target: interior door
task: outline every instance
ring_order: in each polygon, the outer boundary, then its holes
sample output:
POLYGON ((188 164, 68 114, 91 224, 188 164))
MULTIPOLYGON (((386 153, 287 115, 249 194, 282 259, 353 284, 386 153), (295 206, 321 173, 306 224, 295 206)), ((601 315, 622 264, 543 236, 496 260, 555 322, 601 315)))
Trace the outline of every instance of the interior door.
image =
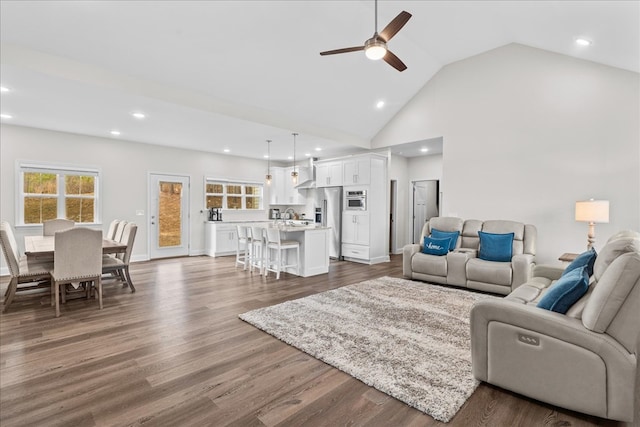
POLYGON ((415 181, 413 184, 413 243, 419 243, 420 236, 424 225, 430 218, 439 216, 439 180, 428 180, 426 181, 415 181))
POLYGON ((149 181, 150 212, 149 225, 149 250, 151 259, 168 257, 185 256, 189 255, 189 196, 190 178, 185 176, 150 174, 149 181))

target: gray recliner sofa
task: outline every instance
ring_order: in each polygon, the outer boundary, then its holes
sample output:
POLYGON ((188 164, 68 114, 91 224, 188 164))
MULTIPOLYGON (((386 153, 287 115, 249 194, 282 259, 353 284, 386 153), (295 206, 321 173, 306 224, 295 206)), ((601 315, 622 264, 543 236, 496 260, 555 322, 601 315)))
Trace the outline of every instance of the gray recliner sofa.
POLYGON ((433 217, 424 225, 419 244, 406 245, 403 250, 403 273, 405 277, 416 280, 458 286, 506 295, 530 279, 535 261, 537 231, 535 226, 514 221, 500 220, 465 220, 455 217, 433 217), (514 232, 511 262, 501 262, 489 261, 478 258, 479 240, 478 231, 501 234, 514 232), (425 236, 431 235, 432 229, 449 232, 459 231, 460 235, 454 250, 446 255, 438 256, 422 253, 422 244, 425 236))
POLYGON ((634 390, 638 375, 638 356, 640 352, 640 232, 625 231, 612 236, 596 257, 588 291, 563 314, 543 309, 536 306, 552 284, 562 275, 563 267, 535 266, 533 278, 503 299, 482 300, 474 305, 471 312, 471 335, 473 375, 478 379, 544 402, 592 415, 622 421, 632 421, 634 417, 634 402, 639 399, 634 390))

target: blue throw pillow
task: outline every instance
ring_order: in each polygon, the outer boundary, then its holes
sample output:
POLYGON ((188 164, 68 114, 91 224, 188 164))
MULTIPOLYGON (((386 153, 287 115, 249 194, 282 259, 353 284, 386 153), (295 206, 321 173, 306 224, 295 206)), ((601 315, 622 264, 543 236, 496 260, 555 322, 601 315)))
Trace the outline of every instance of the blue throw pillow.
POLYGON ((586 272, 589 278, 593 273, 593 269, 597 254, 594 248, 591 249, 581 254, 577 257, 570 263, 562 274, 563 276, 574 270, 582 267, 586 267, 586 272))
POLYGON ((424 236, 423 253, 431 255, 439 255, 437 256, 445 255, 448 253, 450 245, 450 238, 443 239, 439 239, 427 237, 424 236))
POLYGON ((510 262, 512 257, 512 248, 514 236, 514 233, 498 234, 479 231, 478 233, 480 239, 479 258, 487 261, 510 262))
POLYGON ((551 286, 537 304, 537 307, 560 313, 565 314, 571 306, 587 292, 589 284, 589 277, 585 267, 580 267, 571 271, 563 276, 551 286))
POLYGON ((460 232, 456 231, 450 232, 442 231, 432 228, 431 231, 431 237, 439 239, 450 238, 451 240, 449 248, 449 251, 453 251, 455 249, 460 232))

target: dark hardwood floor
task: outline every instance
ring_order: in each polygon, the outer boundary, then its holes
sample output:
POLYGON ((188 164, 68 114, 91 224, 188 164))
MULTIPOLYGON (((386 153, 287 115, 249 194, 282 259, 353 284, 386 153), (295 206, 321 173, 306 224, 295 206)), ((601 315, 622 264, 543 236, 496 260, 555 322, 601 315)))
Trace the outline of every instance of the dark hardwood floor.
MULTIPOLYGON (((3 427, 24 426, 160 425, 165 426, 331 426, 354 425, 379 426, 430 426, 443 424, 241 321, 237 316, 243 312, 385 275, 401 277, 401 256, 394 256, 391 263, 368 266, 346 262, 332 262, 330 274, 304 279, 285 274, 277 282, 273 276, 266 280, 235 268, 233 257, 214 258, 200 257, 169 259, 133 264, 130 270, 138 292, 132 294, 118 284, 105 284, 103 310, 98 310, 97 300, 73 300, 62 306, 61 318, 55 318, 48 296, 19 296, 7 313, 0 315, 0 423, 3 427)), ((451 422, 449 426, 621 426, 625 425, 572 412, 530 400, 482 383, 451 422)), ((7 276, 0 280, 3 294, 7 284, 7 276)))

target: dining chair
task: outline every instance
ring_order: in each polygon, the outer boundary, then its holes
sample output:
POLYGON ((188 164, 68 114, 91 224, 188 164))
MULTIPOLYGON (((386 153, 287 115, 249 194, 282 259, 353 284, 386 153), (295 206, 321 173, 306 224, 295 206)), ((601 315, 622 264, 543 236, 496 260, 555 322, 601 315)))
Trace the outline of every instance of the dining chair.
POLYGON ((114 240, 120 242, 122 241, 122 237, 124 232, 124 229, 128 221, 122 220, 117 225, 115 233, 112 240, 114 240))
MULTIPOLYGON (((56 317, 60 317, 60 287, 69 284, 78 287, 80 283, 86 283, 88 297, 91 284, 93 282, 99 301, 99 308, 103 309, 101 277, 102 273, 102 231, 82 227, 56 232, 54 239, 54 262, 53 269, 50 274, 53 282, 56 317)), ((63 297, 65 292, 63 288, 63 297)))
POLYGON ((296 271, 296 274, 299 274, 300 256, 300 242, 293 240, 281 240, 280 231, 276 228, 267 228, 266 231, 267 238, 265 252, 265 277, 268 276, 268 272, 272 271, 276 273, 276 279, 280 279, 280 272, 285 270, 290 267, 295 267, 296 271), (283 257, 283 253, 290 249, 296 249, 296 260, 295 264, 286 264, 286 256, 283 257), (275 259, 272 259, 272 256, 275 251, 275 259))
POLYGON ((116 219, 114 219, 110 224, 107 232, 105 236, 105 238, 110 240, 114 240, 118 224, 120 223, 120 220, 116 219))
POLYGON ((50 275, 50 271, 53 267, 52 261, 33 260, 19 254, 18 248, 12 228, 8 222, 2 221, 0 224, 0 245, 4 254, 6 263, 8 267, 10 276, 10 281, 6 291, 3 311, 6 312, 13 300, 17 292, 21 292, 38 288, 51 289, 50 275), (19 286, 23 284, 31 284, 28 286, 19 286))
POLYGON ((63 219, 59 218, 57 219, 47 220, 43 222, 43 236, 53 236, 57 231, 61 231, 70 229, 75 226, 75 222, 71 220, 63 219))
POLYGON ((236 255, 236 259, 235 266, 240 265, 239 264, 243 266, 243 270, 247 270, 249 263, 249 254, 251 242, 251 238, 248 235, 246 226, 237 225, 237 240, 236 255))
POLYGON ((119 277, 122 282, 124 287, 129 286, 132 293, 136 290, 131 279, 129 271, 129 267, 131 255, 137 231, 137 225, 132 222, 126 224, 123 232, 122 241, 126 242, 127 247, 124 253, 117 254, 115 258, 107 255, 102 256, 102 274, 108 274, 113 273, 119 277))

